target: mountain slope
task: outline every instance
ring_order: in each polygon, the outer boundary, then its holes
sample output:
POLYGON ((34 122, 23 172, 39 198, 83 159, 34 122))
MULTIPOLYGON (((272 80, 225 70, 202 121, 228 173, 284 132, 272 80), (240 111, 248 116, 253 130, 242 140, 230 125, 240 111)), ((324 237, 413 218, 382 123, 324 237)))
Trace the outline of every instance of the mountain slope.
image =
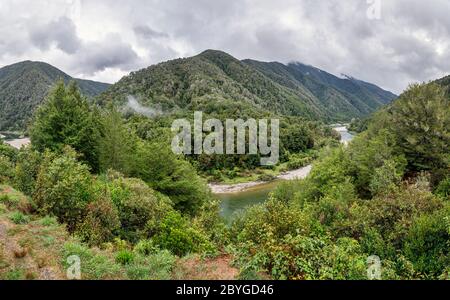
POLYGON ((124 104, 129 95, 136 97, 141 104, 148 106, 157 105, 166 111, 186 111, 201 110, 205 112, 226 113, 243 116, 253 113, 269 113, 300 116, 312 119, 328 121, 347 120, 351 118, 367 115, 394 98, 393 94, 386 92, 375 86, 352 79, 347 79, 340 82, 337 77, 321 79, 311 78, 295 65, 284 65, 280 63, 267 63, 248 60, 241 61, 224 52, 212 50, 208 50, 196 56, 164 62, 130 74, 115 84, 98 99, 101 104, 111 101, 124 104))
POLYGON ((41 62, 24 61, 0 69, 0 129, 24 129, 28 121, 37 107, 44 99, 46 95, 55 81, 61 78, 67 83, 72 80, 76 81, 84 95, 91 97, 98 95, 108 88, 109 84, 73 78, 56 68, 48 64, 41 62))
POLYGON ((201 110, 205 112, 217 112, 231 114, 263 113, 268 111, 278 113, 316 118, 325 118, 324 109, 311 98, 305 98, 299 101, 299 94, 280 85, 256 70, 223 52, 209 50, 191 58, 178 59, 158 64, 130 74, 122 79, 101 96, 100 102, 109 101, 124 103, 128 95, 133 95, 144 105, 160 105, 163 110, 178 111, 186 111, 201 110))
POLYGON ((361 81, 350 77, 340 78, 317 68, 299 63, 291 63, 287 65, 271 62, 273 63, 260 62, 252 60, 244 60, 245 63, 254 67, 269 77, 281 84, 287 87, 305 89, 315 96, 333 117, 337 119, 347 119, 350 117, 360 117, 371 113, 396 98, 394 94, 384 90, 372 84, 361 81))

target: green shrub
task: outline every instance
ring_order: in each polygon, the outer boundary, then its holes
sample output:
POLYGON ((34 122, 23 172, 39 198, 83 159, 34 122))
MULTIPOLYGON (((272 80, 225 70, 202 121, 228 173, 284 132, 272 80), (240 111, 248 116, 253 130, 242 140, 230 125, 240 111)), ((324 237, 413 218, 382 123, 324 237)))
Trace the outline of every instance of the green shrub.
POLYGON ((450 254, 448 242, 450 239, 450 235, 443 219, 450 214, 450 210, 446 209, 438 212, 432 215, 424 215, 416 219, 408 231, 405 241, 404 252, 406 257, 411 261, 414 266, 415 270, 432 278, 436 279, 444 272, 446 267, 450 264, 450 254))
POLYGON ((159 251, 159 249, 154 243, 152 240, 140 240, 134 247, 133 251, 138 254, 144 256, 148 256, 152 254, 154 254, 159 251))
POLYGON ((146 185, 146 183, 138 179, 127 179, 120 177, 111 179, 107 184, 113 202, 117 208, 121 225, 119 233, 122 238, 132 242, 136 242, 140 239, 145 238, 145 230, 147 222, 154 222, 159 223, 168 210, 172 210, 170 203, 167 197, 163 197, 159 195, 153 190, 146 185))
POLYGON ((14 184, 16 188, 28 196, 32 196, 35 190, 36 180, 39 170, 40 165, 42 161, 42 154, 36 151, 29 147, 20 150, 18 155, 15 169, 14 184))
POLYGON ((99 245, 103 243, 112 241, 121 225, 118 212, 107 193, 103 193, 102 195, 96 196, 99 198, 87 205, 86 211, 86 215, 82 223, 77 229, 77 233, 82 239, 84 241, 91 245, 99 245))
POLYGON ((133 253, 127 250, 122 250, 118 252, 115 257, 115 261, 120 264, 125 265, 131 264, 134 260, 134 256, 135 257, 133 253))
POLYGON ((204 233, 197 229, 190 226, 187 220, 178 212, 174 211, 169 211, 160 224, 149 224, 148 228, 150 233, 151 232, 155 234, 150 234, 154 243, 163 249, 167 249, 178 256, 182 256, 192 252, 211 251, 213 248, 210 242, 204 233))
POLYGON ((4 182, 8 182, 13 178, 14 174, 13 170, 14 168, 13 164, 8 157, 4 156, 5 155, 0 155, 0 183, 4 182))
POLYGON ((71 148, 67 147, 61 155, 57 155, 47 152, 44 155, 44 159, 39 172, 36 184, 36 190, 33 196, 33 199, 37 206, 40 213, 47 215, 55 215, 61 223, 66 223, 70 232, 74 231, 77 224, 81 223, 85 213, 86 206, 91 199, 91 186, 92 180, 87 166, 82 164, 77 161, 77 155, 71 148))
POLYGON ((449 199, 450 201, 450 177, 443 180, 442 180, 436 189, 435 194, 440 196, 444 198, 445 199, 449 199))

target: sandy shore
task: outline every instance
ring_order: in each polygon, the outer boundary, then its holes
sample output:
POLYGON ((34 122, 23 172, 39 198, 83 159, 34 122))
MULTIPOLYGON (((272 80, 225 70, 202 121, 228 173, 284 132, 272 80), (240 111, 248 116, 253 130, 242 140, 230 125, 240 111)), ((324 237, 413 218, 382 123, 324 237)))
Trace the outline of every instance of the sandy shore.
MULTIPOLYGON (((209 184, 211 191, 215 194, 225 194, 236 193, 241 192, 250 188, 256 186, 267 183, 263 181, 254 181, 245 183, 228 185, 222 184, 209 184)), ((283 173, 276 177, 276 179, 285 180, 289 180, 302 179, 308 176, 312 169, 312 165, 308 165, 308 166, 298 169, 286 172, 283 173)))
POLYGON ((17 149, 21 149, 24 146, 26 146, 30 144, 30 139, 28 138, 24 138, 22 139, 18 139, 7 141, 4 142, 7 144, 8 144, 13 147, 17 149))

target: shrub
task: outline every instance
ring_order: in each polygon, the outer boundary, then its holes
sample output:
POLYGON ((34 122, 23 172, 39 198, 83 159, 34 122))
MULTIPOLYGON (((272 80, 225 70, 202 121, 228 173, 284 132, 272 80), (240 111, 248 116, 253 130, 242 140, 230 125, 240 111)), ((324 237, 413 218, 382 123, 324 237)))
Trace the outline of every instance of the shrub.
POLYGON ((147 222, 154 222, 159 223, 167 211, 172 209, 168 199, 159 195, 145 184, 142 180, 136 179, 127 179, 120 177, 115 179, 111 178, 107 185, 113 202, 117 208, 121 225, 119 232, 121 237, 132 242, 136 242, 140 239, 145 237, 145 230, 147 222))
POLYGON ((211 199, 210 191, 207 186, 205 181, 197 175, 195 168, 188 162, 173 153, 168 142, 165 139, 159 140, 154 139, 152 142, 144 141, 137 143, 137 150, 133 162, 131 175, 142 179, 153 189, 166 195, 171 199, 176 209, 189 214, 194 215, 204 202, 211 199))
POLYGON ((448 208, 447 211, 443 210, 431 215, 424 215, 416 219, 408 231, 405 241, 404 251, 405 255, 412 263, 417 271, 421 273, 436 279, 444 272, 446 267, 450 264, 450 254, 448 242, 450 240, 450 236, 445 223, 443 221, 445 217, 449 215, 450 211, 448 208))
POLYGON ((33 198, 40 212, 46 215, 55 215, 61 223, 66 223, 70 232, 74 231, 77 224, 81 222, 85 213, 85 209, 91 198, 91 192, 90 188, 91 182, 91 176, 88 170, 88 167, 78 162, 76 152, 67 146, 61 155, 57 155, 47 152, 44 155, 44 159, 40 169, 33 198))
POLYGON ((118 252, 115 257, 115 261, 120 264, 125 265, 131 264, 134 260, 134 254, 128 250, 122 250, 118 252))
POLYGON ((158 247, 156 246, 152 240, 148 240, 147 239, 143 240, 140 240, 134 247, 133 251, 138 254, 144 256, 148 256, 152 254, 154 254, 159 251, 158 247))
POLYGON ((450 177, 447 178, 441 181, 436 189, 435 194, 444 198, 445 199, 449 199, 450 201, 450 177))
POLYGON ((114 237, 121 224, 120 221, 117 209, 112 202, 108 194, 104 193, 98 199, 88 205, 86 211, 86 215, 82 223, 78 228, 77 233, 82 239, 84 241, 91 245, 99 245, 103 243, 111 241, 114 237))
POLYGON ((403 176, 404 171, 402 166, 398 166, 396 162, 392 160, 387 160, 381 167, 376 169, 371 180, 370 185, 370 189, 373 195, 382 194, 382 193, 386 194, 393 190, 400 183, 403 176))
POLYGON ((21 149, 18 155, 15 169, 14 180, 14 186, 28 196, 32 196, 35 190, 36 179, 38 174, 40 165, 42 161, 42 154, 36 151, 31 148, 27 147, 21 149))
POLYGON ((0 183, 10 181, 14 174, 13 171, 14 166, 13 165, 9 158, 3 155, 0 155, 0 183))
POLYGON ((148 227, 149 232, 154 233, 152 239, 160 248, 169 250, 176 255, 181 256, 191 252, 212 251, 212 246, 204 233, 197 229, 190 226, 187 220, 178 212, 174 211, 169 211, 160 224, 151 223, 148 227))

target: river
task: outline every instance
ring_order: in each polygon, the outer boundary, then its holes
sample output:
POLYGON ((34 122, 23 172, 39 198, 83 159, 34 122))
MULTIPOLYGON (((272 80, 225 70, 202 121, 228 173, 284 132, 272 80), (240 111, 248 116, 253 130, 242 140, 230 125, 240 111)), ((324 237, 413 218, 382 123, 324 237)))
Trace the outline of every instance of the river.
MULTIPOLYGON (((279 176, 277 180, 267 183, 252 183, 248 184, 246 189, 242 190, 241 191, 240 186, 224 186, 221 192, 216 194, 216 196, 221 202, 221 215, 229 222, 232 220, 236 212, 247 208, 250 206, 262 203, 267 200, 269 195, 278 185, 282 180, 291 180, 297 178, 303 178, 307 176, 311 170, 311 166, 307 166, 307 167, 292 171, 287 174, 279 176), (291 174, 300 175, 298 176, 291 176, 291 174), (240 190, 237 192, 234 190, 240 190), (232 192, 223 192, 228 191, 232 192)), ((334 127, 334 129, 341 134, 341 143, 346 145, 353 139, 354 135, 348 132, 347 128, 343 126, 334 127)), ((217 186, 214 186, 216 191, 220 191, 217 186)))

